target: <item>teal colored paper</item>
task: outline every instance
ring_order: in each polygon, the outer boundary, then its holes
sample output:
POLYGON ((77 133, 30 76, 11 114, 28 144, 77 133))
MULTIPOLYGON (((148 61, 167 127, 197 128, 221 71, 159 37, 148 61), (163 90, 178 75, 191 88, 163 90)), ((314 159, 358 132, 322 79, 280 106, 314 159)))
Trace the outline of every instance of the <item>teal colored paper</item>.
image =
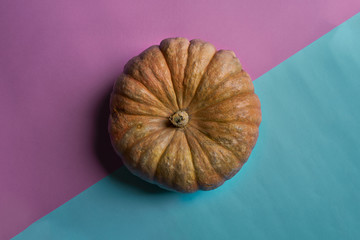
POLYGON ((137 179, 124 168, 107 177, 33 224, 13 239, 198 239, 360 239, 360 37, 360 13, 349 20, 259 78, 253 83, 262 103, 263 121, 260 128, 259 140, 247 164, 235 177, 214 191, 191 194, 181 194, 165 191, 137 179))

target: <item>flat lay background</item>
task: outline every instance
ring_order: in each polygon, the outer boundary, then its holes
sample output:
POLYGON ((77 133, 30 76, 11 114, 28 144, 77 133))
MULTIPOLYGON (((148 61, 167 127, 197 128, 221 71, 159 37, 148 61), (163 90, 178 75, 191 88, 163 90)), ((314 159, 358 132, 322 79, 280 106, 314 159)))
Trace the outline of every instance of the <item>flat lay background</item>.
MULTIPOLYGON (((210 202, 190 224, 198 227, 202 216, 207 218, 210 229, 209 236, 223 237, 222 224, 235 228, 236 222, 245 223, 247 219, 241 217, 244 201, 255 202, 254 197, 259 197, 257 206, 262 204, 260 197, 268 197, 270 202, 277 200, 276 193, 282 196, 293 188, 300 189, 281 211, 281 206, 265 205, 266 220, 279 224, 285 222, 309 223, 307 211, 312 212, 311 218, 317 223, 326 218, 334 221, 303 232, 307 237, 332 236, 341 236, 347 232, 343 239, 356 239, 355 225, 360 225, 359 210, 354 201, 360 199, 354 192, 360 181, 353 177, 359 173, 359 165, 353 160, 360 158, 355 135, 359 130, 353 119, 358 118, 356 90, 360 90, 357 81, 359 65, 357 48, 359 15, 349 19, 360 11, 360 1, 319 1, 135 1, 14 1, 2 0, 0 6, 0 239, 10 239, 35 222, 20 238, 47 239, 36 230, 36 225, 54 239, 52 232, 61 232, 69 239, 85 239, 91 228, 77 226, 73 229, 60 221, 48 221, 46 217, 68 216, 78 208, 79 223, 87 218, 80 206, 103 209, 108 221, 117 220, 121 226, 127 226, 123 219, 145 217, 143 234, 152 229, 151 216, 167 220, 168 224, 173 224, 179 213, 170 209, 184 210, 181 219, 194 218, 189 213, 203 201, 210 202), (232 49, 255 81, 256 91, 263 100, 264 118, 258 143, 246 167, 234 178, 217 191, 181 196, 166 193, 135 179, 122 168, 120 159, 113 153, 107 134, 108 97, 113 83, 127 61, 150 45, 159 44, 162 39, 177 36, 199 38, 211 42, 219 49, 232 49), (293 106, 297 106, 304 121, 295 126, 318 130, 311 136, 289 131, 286 122, 278 126, 269 123, 275 112, 280 116, 288 109, 287 119, 293 119, 295 115, 289 115, 293 106), (253 190, 268 180, 261 179, 254 186, 254 178, 269 174, 263 168, 271 165, 273 169, 285 173, 280 180, 272 177, 258 195, 253 190), (302 165, 294 170, 288 169, 291 160, 297 159, 295 166, 303 162, 292 155, 286 155, 286 151, 296 151, 297 156, 307 157, 304 164, 315 164, 305 176, 308 169, 302 165), (304 48, 334 28, 335 33, 319 41, 325 49, 316 45, 308 50, 304 48), (278 162, 262 156, 266 149, 278 149, 271 156, 279 156, 278 162), (305 204, 304 217, 296 218, 291 213, 296 206, 300 209, 305 204), (236 206, 235 200, 244 193, 251 194, 241 201, 243 206, 236 206), (105 196, 101 201, 91 194, 94 188, 105 196), (210 212, 222 203, 232 203, 218 212, 210 212), (279 127, 281 131, 266 135, 268 128, 279 127), (289 59, 277 68, 273 68, 299 51, 294 60, 289 59), (293 179, 297 174, 304 179, 303 185, 293 179), (338 151, 318 147, 320 142, 338 151), (284 98, 273 100, 271 91, 284 98), (255 188, 240 188, 250 182, 255 188), (335 30, 343 22, 346 30, 335 30), (232 197, 230 202, 221 201, 225 196, 232 197), (311 143, 319 148, 311 148, 305 143, 311 143), (111 214, 122 212, 123 218, 111 214), (290 145, 285 148, 282 143, 286 140, 290 145), (313 179, 317 185, 308 188, 313 179), (268 159, 263 166, 259 159, 268 159), (237 184, 244 184, 232 193, 237 184), (296 135, 299 145, 292 141, 296 135), (320 180, 313 177, 325 174, 320 180), (83 198, 91 201, 84 205, 83 198), (271 146, 266 145, 266 140, 272 142, 271 146), (323 100, 330 95, 333 100, 323 100), (117 189, 112 184, 115 177, 117 189), (335 132, 338 122, 342 123, 335 132), (255 166, 262 166, 257 172, 255 166), (119 168, 117 172, 103 179, 119 168), (133 202, 134 195, 139 201, 133 202), (303 51, 306 58, 301 59, 303 51), (50 212, 44 219, 36 222, 50 212), (157 202, 154 206, 148 202, 157 202), (122 208, 110 208, 115 205, 122 208), (231 215, 234 210, 238 215, 231 215), (288 182, 286 186, 279 183, 288 182), (340 173, 334 172, 335 167, 340 173)), ((286 233, 271 227, 261 230, 256 237, 266 239, 266 235, 288 237, 286 233)), ((250 217, 259 213, 252 204, 243 214, 250 217)), ((254 217, 247 229, 256 230, 260 224, 254 217)), ((181 234, 181 225, 173 233, 181 234)), ((92 218, 100 216, 98 212, 93 212, 92 218)), ((231 232, 224 237, 236 237, 231 232)), ((125 236, 132 236, 123 229, 125 236)), ((145 238, 139 232, 138 239, 145 238)), ((205 226, 199 234, 207 231, 205 226)), ((188 238, 200 236, 195 233, 188 238)), ((85 222, 83 226, 94 226, 85 222)))

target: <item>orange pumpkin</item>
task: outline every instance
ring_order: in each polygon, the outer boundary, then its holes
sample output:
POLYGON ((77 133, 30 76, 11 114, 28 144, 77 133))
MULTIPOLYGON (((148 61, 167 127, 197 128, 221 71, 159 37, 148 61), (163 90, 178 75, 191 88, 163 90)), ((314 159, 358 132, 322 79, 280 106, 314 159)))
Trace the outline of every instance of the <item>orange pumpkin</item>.
POLYGON ((125 65, 123 73, 115 83, 111 97, 110 109, 109 130, 113 146, 117 152, 121 156, 126 167, 136 175, 149 182, 155 183, 164 188, 182 192, 193 192, 199 190, 210 190, 216 188, 235 175, 247 160, 257 140, 261 116, 260 101, 255 93, 253 84, 249 76, 243 69, 238 59, 232 51, 222 50, 217 51, 212 44, 197 39, 189 41, 184 38, 170 38, 162 41, 159 46, 152 46, 131 60, 125 65))

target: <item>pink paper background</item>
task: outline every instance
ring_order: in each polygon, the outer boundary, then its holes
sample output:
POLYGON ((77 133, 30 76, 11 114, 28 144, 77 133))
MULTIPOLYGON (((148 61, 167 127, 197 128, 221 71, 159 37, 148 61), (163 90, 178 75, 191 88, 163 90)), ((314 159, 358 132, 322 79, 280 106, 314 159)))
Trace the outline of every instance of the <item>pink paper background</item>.
POLYGON ((255 79, 353 15, 360 11, 360 0, 268 1, 264 0, 240 1, 96 1, 92 0, 82 1, 67 0, 55 1, 2 0, 0 4, 0 221, 0 239, 7 239, 17 234, 33 222, 56 208, 93 184, 121 165, 111 148, 106 131, 108 95, 112 85, 127 60, 151 45, 159 43, 163 38, 179 36, 204 39, 214 44, 218 49, 233 49, 248 72, 255 79))

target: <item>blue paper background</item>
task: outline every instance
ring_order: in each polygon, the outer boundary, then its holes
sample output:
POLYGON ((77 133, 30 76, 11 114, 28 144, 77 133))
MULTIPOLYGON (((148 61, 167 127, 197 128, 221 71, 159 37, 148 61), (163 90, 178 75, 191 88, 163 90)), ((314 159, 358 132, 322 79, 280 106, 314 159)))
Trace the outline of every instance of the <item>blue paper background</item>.
POLYGON ((237 176, 214 191, 184 195, 165 191, 137 179, 123 168, 102 180, 62 206, 33 224, 13 239, 275 239, 360 239, 360 107, 360 14, 358 14, 261 77, 254 82, 256 91, 262 103, 263 121, 260 128, 259 140, 248 162, 237 176))

